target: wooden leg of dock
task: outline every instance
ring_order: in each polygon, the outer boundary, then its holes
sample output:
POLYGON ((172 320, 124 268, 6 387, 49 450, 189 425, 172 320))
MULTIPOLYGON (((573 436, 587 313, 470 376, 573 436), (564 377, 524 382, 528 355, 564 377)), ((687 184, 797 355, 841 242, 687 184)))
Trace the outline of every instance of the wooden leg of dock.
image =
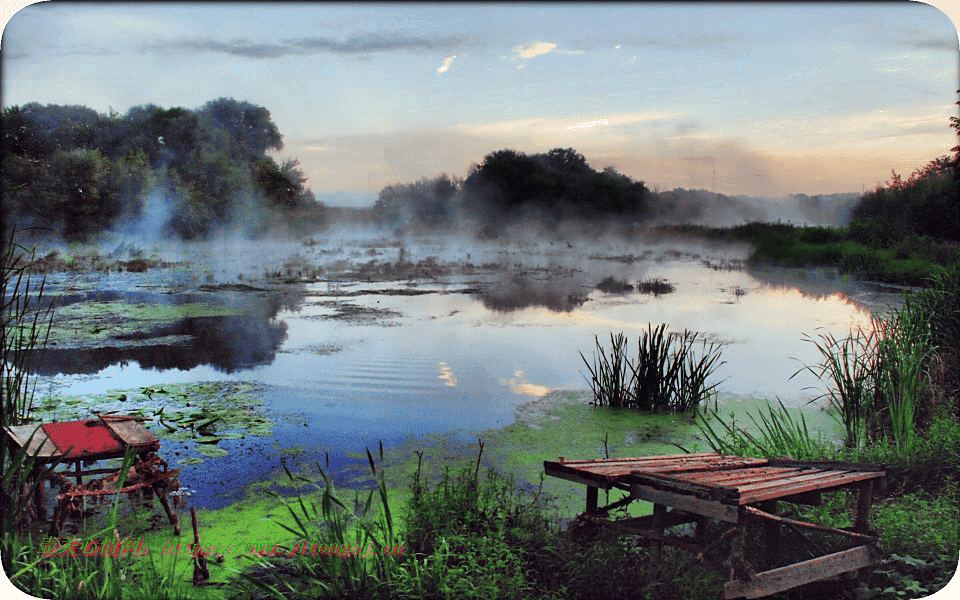
POLYGON ((598 504, 598 487, 587 485, 586 502, 586 511, 589 515, 597 512, 598 504))
MULTIPOLYGON (((767 563, 772 566, 778 562, 780 553, 780 524, 772 520, 766 520, 764 524, 765 547, 767 555, 767 563)), ((778 510, 778 500, 770 500, 760 503, 760 509, 771 514, 776 515, 778 510)))
POLYGON ((661 558, 662 553, 664 529, 664 520, 667 509, 665 505, 654 503, 653 508, 653 512, 652 529, 653 537, 650 543, 650 558, 652 562, 659 562, 661 558))
POLYGON ((855 531, 862 533, 866 533, 869 528, 869 518, 872 505, 873 487, 873 480, 868 480, 860 484, 858 492, 858 498, 857 513, 855 525, 855 531))

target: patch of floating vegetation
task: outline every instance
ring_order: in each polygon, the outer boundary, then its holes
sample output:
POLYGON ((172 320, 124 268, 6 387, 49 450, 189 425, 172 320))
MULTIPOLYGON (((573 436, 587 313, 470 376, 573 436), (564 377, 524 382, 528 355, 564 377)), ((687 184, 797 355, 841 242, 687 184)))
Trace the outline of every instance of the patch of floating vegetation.
POLYGON ((322 301, 315 304, 335 309, 335 314, 316 315, 304 317, 308 319, 331 319, 347 321, 356 324, 374 324, 388 326, 392 326, 397 324, 386 320, 401 316, 399 312, 388 309, 362 306, 357 304, 328 301, 322 301))
MULTIPOLYGON (((171 384, 134 390, 110 390, 106 394, 74 396, 48 397, 41 400, 32 416, 37 421, 70 421, 90 418, 96 414, 126 414, 141 418, 145 427, 160 439, 176 442, 193 442, 191 449, 208 458, 220 458, 228 455, 228 451, 217 446, 220 441, 241 439, 247 436, 273 436, 272 428, 277 425, 260 410, 264 388, 262 384, 239 382, 208 382, 188 384, 171 384)), ((205 460, 197 455, 178 458, 179 464, 186 465, 200 464, 205 460)))
POLYGON ((664 279, 655 278, 647 280, 638 283, 638 292, 646 294, 650 294, 657 296, 674 292, 677 288, 664 279))
MULTIPOLYGON (((235 308, 204 303, 160 304, 131 303, 115 301, 101 302, 79 302, 55 309, 48 345, 59 348, 80 347, 86 348, 108 346, 115 347, 143 344, 142 338, 149 337, 149 331, 165 324, 189 318, 238 315, 241 311, 235 308)), ((187 340, 190 336, 180 335, 151 337, 152 340, 163 339, 164 343, 177 343, 187 340)))
POLYGON ((612 276, 608 276, 596 285, 597 289, 603 292, 611 294, 621 294, 634 291, 634 286, 624 281, 617 280, 612 276))

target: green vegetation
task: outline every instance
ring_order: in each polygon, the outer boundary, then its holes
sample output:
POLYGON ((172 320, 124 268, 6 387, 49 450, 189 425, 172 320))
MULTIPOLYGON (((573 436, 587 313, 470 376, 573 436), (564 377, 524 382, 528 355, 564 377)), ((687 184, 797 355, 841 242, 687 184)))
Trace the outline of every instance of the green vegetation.
MULTIPOLYGON (((872 575, 869 588, 859 591, 859 598, 923 597, 946 584, 956 569, 960 543, 960 498, 957 485, 960 480, 960 365, 960 340, 952 334, 960 324, 960 311, 956 310, 960 274, 942 275, 929 282, 931 288, 906 297, 903 307, 887 318, 875 317, 872 332, 856 331, 840 341, 825 333, 815 343, 824 358, 820 365, 804 367, 829 386, 821 397, 829 401, 834 417, 844 426, 845 442, 841 447, 811 435, 802 416, 798 420, 781 407, 751 416, 753 433, 714 414, 698 415, 700 428, 713 450, 731 454, 774 458, 785 455, 801 459, 855 461, 882 465, 891 480, 884 499, 874 506, 872 521, 878 529, 888 558, 872 575)), ((808 517, 825 524, 846 520, 853 506, 850 496, 816 509, 805 509, 808 517)))
MULTIPOLYGON (((274 556, 256 557, 229 594, 233 598, 538 598, 691 598, 716 596, 720 590, 719 574, 702 567, 684 568, 682 561, 667 561, 651 568, 645 547, 636 547, 612 536, 601 535, 590 541, 574 541, 547 518, 547 504, 538 491, 521 491, 512 479, 491 470, 480 471, 483 443, 474 463, 457 470, 447 469, 437 482, 425 481, 418 467, 410 485, 412 496, 402 520, 396 512, 381 470, 368 450, 369 467, 378 481, 376 489, 346 500, 320 468, 319 496, 285 501, 292 523, 286 528, 297 540, 274 556), (331 540, 326 549, 302 541, 331 540)), ((291 479, 305 482, 309 479, 288 473, 291 479)))
POLYGON ((632 408, 654 412, 660 411, 685 412, 693 410, 711 398, 718 383, 707 384, 707 380, 723 362, 719 360, 722 346, 702 340, 702 354, 697 360, 692 347, 700 334, 686 331, 681 335, 668 334, 664 323, 654 329, 650 325, 638 340, 638 353, 635 362, 628 356, 625 337, 622 333, 611 336, 611 348, 609 357, 596 337, 597 355, 596 362, 592 364, 580 353, 590 373, 589 383, 597 405, 632 408))
POLYGON ((294 160, 278 165, 266 152, 283 148, 282 137, 265 108, 223 97, 194 110, 177 107, 166 109, 151 105, 133 107, 125 114, 101 114, 82 106, 42 105, 35 103, 5 108, 0 119, 2 134, 3 211, 23 223, 57 229, 66 240, 85 239, 111 227, 132 231, 137 223, 140 231, 158 234, 175 233, 184 239, 202 237, 251 213, 259 218, 244 223, 254 234, 269 223, 269 214, 287 211, 311 212, 316 220, 322 207, 315 200, 294 160))

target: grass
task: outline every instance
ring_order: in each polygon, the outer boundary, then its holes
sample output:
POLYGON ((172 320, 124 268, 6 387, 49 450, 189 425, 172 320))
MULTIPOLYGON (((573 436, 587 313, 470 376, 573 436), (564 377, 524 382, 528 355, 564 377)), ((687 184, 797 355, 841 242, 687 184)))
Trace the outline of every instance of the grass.
POLYGON ((748 260, 753 263, 769 263, 789 267, 838 266, 841 271, 863 279, 912 286, 922 286, 942 272, 960 273, 960 246, 955 242, 937 240, 924 236, 912 235, 892 240, 874 240, 864 236, 856 226, 833 228, 776 223, 755 222, 726 228, 715 228, 691 225, 660 226, 661 230, 718 240, 753 243, 754 251, 748 260))
MULTIPOLYGON (((871 520, 880 535, 885 558, 855 593, 856 598, 919 598, 941 589, 955 574, 960 547, 960 499, 957 482, 960 477, 960 399, 956 384, 960 364, 943 362, 942 356, 956 357, 957 339, 950 336, 960 325, 955 293, 960 286, 960 276, 945 272, 930 281, 931 289, 906 297, 903 307, 888 318, 875 317, 871 333, 859 332, 839 341, 823 333, 816 344, 824 359, 819 366, 804 367, 828 383, 826 396, 845 430, 845 443, 840 448, 811 437, 802 416, 799 421, 790 416, 782 405, 759 414, 759 421, 751 417, 755 433, 713 415, 712 421, 701 416, 698 426, 712 448, 720 452, 772 458, 786 453, 797 458, 868 462, 883 465, 889 484, 883 498, 874 505, 871 520)), ((818 508, 805 508, 800 511, 812 521, 835 526, 849 526, 849 516, 855 507, 852 495, 846 494, 818 508)))
POLYGON ((638 340, 638 350, 635 361, 628 354, 626 337, 621 333, 611 335, 611 350, 607 353, 596 337, 597 355, 593 364, 580 354, 590 373, 589 382, 596 405, 629 408, 654 412, 659 411, 688 412, 710 399, 714 394, 718 382, 711 383, 707 381, 720 365, 721 345, 703 341, 699 359, 693 349, 700 334, 686 330, 681 334, 667 334, 667 325, 661 324, 655 328, 649 327, 638 340))

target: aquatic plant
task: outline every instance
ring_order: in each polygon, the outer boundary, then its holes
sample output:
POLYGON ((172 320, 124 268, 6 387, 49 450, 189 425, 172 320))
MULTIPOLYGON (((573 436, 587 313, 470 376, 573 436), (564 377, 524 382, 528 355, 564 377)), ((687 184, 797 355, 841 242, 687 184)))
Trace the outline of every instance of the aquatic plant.
POLYGON ((820 459, 829 454, 831 447, 827 442, 811 434, 802 412, 798 418, 794 418, 779 399, 779 410, 771 405, 767 407, 766 415, 762 410, 757 413, 758 420, 752 415, 748 415, 757 433, 752 434, 744 428, 737 426, 735 420, 725 421, 716 409, 697 415, 697 426, 713 451, 723 454, 739 456, 750 456, 764 458, 775 458, 787 456, 800 460, 820 459), (715 423, 719 426, 715 428, 710 423, 715 423))
POLYGON ((820 342, 805 336, 807 340, 814 344, 824 360, 816 366, 806 366, 794 373, 791 378, 806 370, 822 381, 826 378, 832 385, 822 394, 816 397, 813 401, 826 398, 834 410, 831 414, 845 427, 845 446, 857 448, 865 433, 865 424, 875 393, 874 381, 876 369, 877 329, 873 328, 867 333, 861 328, 856 332, 838 340, 831 334, 826 332, 819 335, 820 342))
MULTIPOLYGON (((37 285, 27 270, 35 252, 29 251, 30 260, 26 260, 27 250, 16 242, 17 229, 13 228, 0 253, 0 291, 2 323, 0 329, 0 427, 16 425, 29 421, 32 410, 36 379, 30 375, 29 363, 35 351, 45 347, 50 330, 52 303, 42 306, 45 278, 37 285)), ((31 476, 39 448, 31 456, 28 450, 32 434, 24 447, 14 451, 9 436, 0 432, 0 505, 3 509, 0 521, 0 554, 5 571, 9 573, 12 557, 18 553, 14 531, 20 526, 29 504, 42 480, 31 476)))
POLYGON ((671 284, 664 279, 655 278, 639 282, 638 287, 638 291, 645 294, 650 294, 657 296, 674 292, 677 289, 671 284))
POLYGON ((655 328, 649 327, 638 340, 638 352, 635 362, 628 356, 624 334, 611 334, 611 349, 609 357, 596 336, 597 359, 593 364, 580 354, 590 373, 589 380, 595 403, 602 406, 634 408, 653 412, 667 410, 675 412, 688 412, 712 397, 719 382, 708 383, 708 379, 723 362, 720 358, 722 345, 701 340, 698 333, 685 330, 682 334, 668 334, 666 325, 662 324, 655 328), (694 346, 699 338, 702 347, 699 359, 694 352, 694 346))
MULTIPOLYGON (((52 320, 53 302, 43 306, 45 283, 45 276, 37 283, 28 271, 36 251, 27 249, 16 242, 17 229, 13 229, 0 254, 0 295, 2 299, 0 331, 0 374, 2 398, 0 402, 0 426, 15 425, 29 420, 37 378, 30 377, 29 363, 36 351, 46 346, 52 320)), ((6 441, 0 447, 0 459, 5 458, 6 441)))
POLYGON ((618 280, 612 276, 608 276, 598 283, 595 287, 600 291, 613 294, 630 292, 634 290, 634 286, 625 281, 618 280))

